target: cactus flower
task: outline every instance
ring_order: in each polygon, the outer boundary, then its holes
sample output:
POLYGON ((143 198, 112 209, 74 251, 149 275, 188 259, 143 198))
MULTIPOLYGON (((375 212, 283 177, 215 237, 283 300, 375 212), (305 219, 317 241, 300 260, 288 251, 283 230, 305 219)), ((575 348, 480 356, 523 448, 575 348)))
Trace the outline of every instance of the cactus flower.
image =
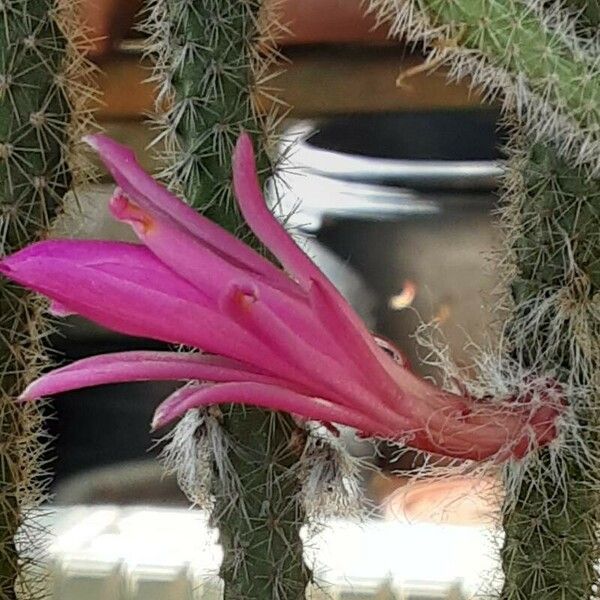
POLYGON ((191 346, 202 352, 133 351, 89 357, 40 377, 21 394, 24 401, 89 386, 126 381, 173 380, 188 382, 160 405, 154 418, 154 428, 166 425, 193 408, 224 403, 241 403, 291 413, 306 419, 351 426, 367 436, 402 440, 409 446, 441 455, 473 460, 518 458, 555 438, 558 410, 542 395, 537 402, 487 402, 441 390, 418 376, 373 337, 337 290, 304 253, 270 212, 261 193, 250 137, 242 134, 234 153, 233 183, 240 210, 251 229, 280 262, 282 269, 185 204, 141 169, 131 150, 99 134, 86 139, 99 154, 118 185, 109 205, 114 218, 129 223, 143 244, 61 240, 38 242, 0 261, 0 270, 5 276, 50 298, 57 314, 76 313, 103 326, 122 333, 191 346))

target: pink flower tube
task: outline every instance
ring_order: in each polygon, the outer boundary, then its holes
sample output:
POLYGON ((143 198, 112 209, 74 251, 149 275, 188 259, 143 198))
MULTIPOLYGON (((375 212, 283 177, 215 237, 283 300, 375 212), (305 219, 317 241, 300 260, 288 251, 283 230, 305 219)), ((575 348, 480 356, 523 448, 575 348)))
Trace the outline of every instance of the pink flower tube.
POLYGON ((413 374, 407 366, 383 350, 340 294, 298 246, 268 210, 259 185, 251 141, 247 134, 240 137, 234 155, 233 179, 240 210, 249 226, 281 263, 283 271, 222 228, 198 214, 142 170, 129 149, 99 134, 86 139, 99 154, 118 184, 109 206, 114 218, 130 224, 144 245, 97 241, 47 241, 34 244, 0 261, 0 271, 7 277, 50 298, 57 312, 79 314, 117 332, 187 345, 200 349, 201 353, 138 351, 103 355, 81 360, 40 377, 21 394, 24 401, 89 386, 128 381, 163 380, 190 382, 164 401, 155 414, 154 427, 165 426, 191 409, 221 403, 247 404, 290 413, 312 420, 348 425, 369 436, 403 440, 409 446, 441 455, 472 460, 519 458, 554 439, 560 409, 542 394, 542 401, 492 403, 443 391, 413 374))

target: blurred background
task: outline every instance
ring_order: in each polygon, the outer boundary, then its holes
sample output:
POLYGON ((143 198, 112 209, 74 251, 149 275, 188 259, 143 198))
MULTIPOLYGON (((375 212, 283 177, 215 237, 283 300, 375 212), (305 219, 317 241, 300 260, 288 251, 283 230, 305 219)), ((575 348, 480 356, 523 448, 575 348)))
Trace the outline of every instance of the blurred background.
MULTIPOLYGON (((386 31, 364 16, 360 0, 290 0, 280 3, 288 30, 280 41, 287 68, 275 81, 283 101, 291 107, 285 123, 280 150, 289 156, 278 192, 283 214, 294 213, 289 223, 307 250, 373 330, 395 342, 421 374, 436 375, 421 359, 427 354, 413 339, 418 322, 436 320, 459 366, 469 365, 469 345, 483 342, 484 332, 493 330, 493 316, 482 307, 497 283, 486 257, 497 241, 492 219, 501 167, 498 147, 503 138, 495 108, 484 105, 467 83, 447 84, 443 71, 418 71, 423 59, 419 50, 386 40, 386 31), (409 78, 398 77, 408 69, 415 73, 409 78)), ((105 386, 66 394, 52 401, 54 501, 57 506, 51 555, 55 600, 217 598, 219 550, 202 513, 187 510, 187 501, 154 459, 161 445, 148 431, 154 407, 173 389, 168 383, 105 386)), ((309 544, 309 558, 326 597, 341 599, 460 599, 478 595, 483 575, 494 566, 487 516, 494 504, 490 481, 465 477, 402 488, 415 459, 408 453, 398 462, 392 449, 356 441, 351 434, 343 436, 350 452, 364 461, 363 492, 375 506, 367 523, 334 522, 309 544)), ((157 165, 148 145, 154 136, 146 117, 153 110, 154 88, 148 81, 152 65, 142 56, 144 40, 135 28, 141 0, 88 0, 84 14, 95 42, 89 56, 98 64, 101 96, 97 117, 108 134, 135 148, 142 163, 152 171, 157 165)), ((122 337, 72 316, 63 322, 52 343, 64 363, 101 352, 161 347, 156 342, 122 337)), ((83 212, 58 223, 55 236, 132 240, 127 227, 110 221, 106 205, 113 187, 107 176, 78 198, 83 212)))

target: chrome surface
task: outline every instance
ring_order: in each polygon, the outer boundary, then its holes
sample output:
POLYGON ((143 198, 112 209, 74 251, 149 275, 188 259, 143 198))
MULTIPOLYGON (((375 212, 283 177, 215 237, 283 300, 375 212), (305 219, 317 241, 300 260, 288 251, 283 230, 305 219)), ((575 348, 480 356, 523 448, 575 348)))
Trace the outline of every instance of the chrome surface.
POLYGON ((328 121, 298 121, 287 129, 281 143, 281 152, 284 158, 280 181, 271 186, 272 196, 278 198, 280 215, 292 226, 308 232, 319 231, 325 219, 399 220, 413 216, 439 215, 450 212, 488 210, 492 200, 490 192, 496 189, 503 170, 502 163, 496 154, 493 118, 484 112, 485 118, 479 117, 477 113, 433 116, 430 123, 420 114, 408 131, 403 129, 402 119, 408 119, 407 115, 362 116, 333 118, 328 121), (464 125, 470 132, 471 138, 464 140, 461 118, 475 121, 464 125), (441 119, 443 134, 435 135, 436 119, 441 119), (477 132, 472 130, 474 125, 479 125, 483 139, 476 144, 477 132), (416 159, 409 158, 414 145, 416 159), (473 148, 459 147, 471 143, 473 148), (433 159, 424 159, 430 153, 433 159), (457 157, 453 158, 455 148, 457 157))
POLYGON ((394 159, 354 155, 333 150, 320 148, 310 143, 313 135, 319 131, 320 123, 312 121, 303 121, 290 128, 286 133, 286 139, 283 144, 284 150, 291 160, 292 165, 300 165, 314 174, 342 180, 367 183, 396 184, 401 183, 408 187, 429 189, 478 190, 495 188, 503 170, 500 161, 490 160, 422 160, 394 159))

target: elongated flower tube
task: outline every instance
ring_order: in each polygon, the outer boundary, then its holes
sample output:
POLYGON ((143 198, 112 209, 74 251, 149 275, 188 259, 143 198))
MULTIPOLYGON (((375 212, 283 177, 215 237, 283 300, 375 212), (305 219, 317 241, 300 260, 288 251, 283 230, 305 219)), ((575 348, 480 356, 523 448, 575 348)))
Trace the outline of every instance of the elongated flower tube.
POLYGON ((537 394, 536 401, 488 402, 446 392, 421 379, 370 334, 349 305, 268 210, 259 185, 250 137, 242 134, 235 149, 233 181, 239 207, 250 228, 281 262, 282 270, 212 222, 198 214, 143 171, 130 150, 99 134, 86 140, 97 151, 118 184, 109 206, 114 218, 130 224, 143 244, 90 241, 47 241, 35 244, 0 261, 0 271, 7 277, 48 297, 59 314, 77 313, 115 331, 191 346, 202 351, 188 353, 139 351, 103 355, 85 359, 42 376, 22 393, 25 401, 84 387, 125 381, 172 380, 188 382, 159 406, 152 426, 163 427, 193 408, 222 403, 240 403, 288 412, 310 420, 348 425, 365 435, 403 441, 409 446, 441 455, 472 460, 520 458, 533 449, 555 439, 560 410, 551 400, 551 394, 537 394))

